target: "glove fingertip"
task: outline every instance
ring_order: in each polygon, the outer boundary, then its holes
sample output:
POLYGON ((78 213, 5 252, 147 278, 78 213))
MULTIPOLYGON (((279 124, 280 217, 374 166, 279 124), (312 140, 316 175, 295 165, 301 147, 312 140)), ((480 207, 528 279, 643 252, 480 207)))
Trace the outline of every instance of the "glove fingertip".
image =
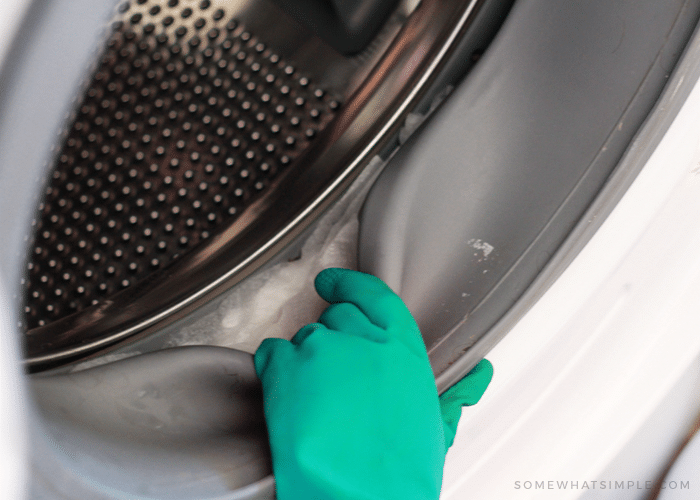
POLYGON ((493 377, 494 372, 494 368, 491 362, 486 359, 482 359, 467 375, 469 377, 473 377, 478 379, 479 383, 484 384, 484 390, 488 385, 493 377))
POLYGON ((346 270, 341 268, 327 268, 318 273, 314 281, 315 288, 320 297, 330 303, 332 298, 335 294, 334 291, 336 284, 346 270))
POLYGON ((477 404, 491 381, 494 371, 493 366, 488 360, 483 359, 463 378, 439 397, 440 407, 443 420, 443 429, 445 440, 445 451, 451 446, 455 437, 458 423, 460 419, 463 406, 471 406, 477 404))
POLYGON ((492 379, 494 371, 493 366, 488 360, 483 359, 465 376, 440 396, 440 402, 443 407, 449 407, 450 405, 463 406, 471 406, 477 404, 486 390, 492 379))

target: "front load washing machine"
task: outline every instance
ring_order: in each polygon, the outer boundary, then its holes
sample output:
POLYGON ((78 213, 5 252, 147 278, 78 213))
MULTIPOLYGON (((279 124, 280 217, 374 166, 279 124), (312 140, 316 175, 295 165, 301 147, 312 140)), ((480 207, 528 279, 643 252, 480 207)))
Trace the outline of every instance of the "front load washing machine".
POLYGON ((640 498, 700 492, 694 478, 664 477, 664 471, 690 430, 699 409, 700 353, 693 303, 697 293, 694 208, 698 158, 698 40, 695 34, 700 2, 555 2, 544 0, 445 2, 180 1, 70 2, 7 2, 3 8, 0 137, 3 248, 0 267, 3 289, 3 422, 16 431, 6 435, 7 494, 32 498, 274 498, 274 486, 251 354, 265 336, 289 337, 323 308, 309 286, 316 271, 334 264, 378 274, 401 295, 420 324, 440 392, 448 388, 485 355, 497 366, 493 385, 479 406, 465 410, 455 446, 447 456, 444 498, 640 498))

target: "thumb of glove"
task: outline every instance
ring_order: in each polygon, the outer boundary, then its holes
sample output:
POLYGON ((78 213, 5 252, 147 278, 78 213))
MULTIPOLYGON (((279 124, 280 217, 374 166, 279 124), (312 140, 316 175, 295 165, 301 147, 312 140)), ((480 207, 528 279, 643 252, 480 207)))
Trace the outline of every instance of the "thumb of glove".
POLYGON ((443 423, 443 427, 445 439, 445 453, 452 446, 461 414, 462 407, 474 405, 478 402, 485 391, 491 380, 493 375, 493 366, 489 361, 484 359, 477 364, 468 374, 439 397, 443 423))

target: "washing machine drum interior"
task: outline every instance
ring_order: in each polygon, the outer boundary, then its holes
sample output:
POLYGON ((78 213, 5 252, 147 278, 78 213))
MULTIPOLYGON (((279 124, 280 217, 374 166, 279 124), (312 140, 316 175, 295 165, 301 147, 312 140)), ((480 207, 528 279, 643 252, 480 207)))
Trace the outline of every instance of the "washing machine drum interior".
POLYGON ((700 1, 644 6, 602 1, 561 3, 553 0, 486 1, 136 0, 121 3, 56 0, 31 4, 4 69, 0 142, 3 185, 13 188, 0 202, 7 241, 0 270, 16 295, 17 319, 36 405, 33 420, 35 497, 57 493, 78 498, 272 498, 274 494, 260 395, 250 353, 271 330, 259 324, 245 343, 190 334, 227 324, 231 331, 262 302, 278 301, 297 311, 314 293, 286 286, 331 261, 379 275, 403 297, 421 328, 441 392, 460 378, 499 341, 590 237, 593 219, 602 220, 627 184, 612 181, 637 174, 617 167, 638 128, 652 109, 694 29, 700 12, 700 1), (329 249, 342 240, 344 261, 329 249), (162 349, 192 343, 209 345, 162 349))
POLYGON ((493 7, 480 9, 476 2, 424 3, 388 1, 324 2, 156 1, 121 2, 76 97, 51 161, 34 220, 24 280, 22 321, 28 366, 35 371, 49 369, 112 349, 159 329, 221 294, 286 250, 286 259, 325 210, 333 204, 370 162, 383 162, 396 147, 398 134, 409 114, 424 115, 435 98, 472 64, 461 55, 479 51, 496 30, 509 2, 492 2, 493 7), (464 31, 471 27, 477 34, 464 41, 464 31))

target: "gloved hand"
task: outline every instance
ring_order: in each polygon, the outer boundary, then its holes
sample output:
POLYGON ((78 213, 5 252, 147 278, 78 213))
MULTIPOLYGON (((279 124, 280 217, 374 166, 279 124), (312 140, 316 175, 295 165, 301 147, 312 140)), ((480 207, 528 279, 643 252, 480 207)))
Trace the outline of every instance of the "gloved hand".
MULTIPOLYGON (((400 298, 378 278, 358 272, 341 269, 326 269, 316 277, 315 285, 319 295, 331 304, 316 323, 303 327, 290 342, 282 339, 266 339, 255 353, 255 367, 263 386, 264 408, 270 441, 278 500, 383 500, 438 499, 446 450, 454 437, 461 400, 452 393, 441 406, 449 415, 449 424, 444 421, 431 367, 418 327, 400 298)), ((477 380, 470 384, 469 401, 475 403, 488 385, 491 371, 489 364, 477 371, 477 380)))
POLYGON ((484 393, 492 378, 493 374, 493 368, 489 360, 483 359, 464 377, 440 396, 440 404, 444 427, 445 451, 452 446, 463 406, 471 406, 476 404, 484 393))

